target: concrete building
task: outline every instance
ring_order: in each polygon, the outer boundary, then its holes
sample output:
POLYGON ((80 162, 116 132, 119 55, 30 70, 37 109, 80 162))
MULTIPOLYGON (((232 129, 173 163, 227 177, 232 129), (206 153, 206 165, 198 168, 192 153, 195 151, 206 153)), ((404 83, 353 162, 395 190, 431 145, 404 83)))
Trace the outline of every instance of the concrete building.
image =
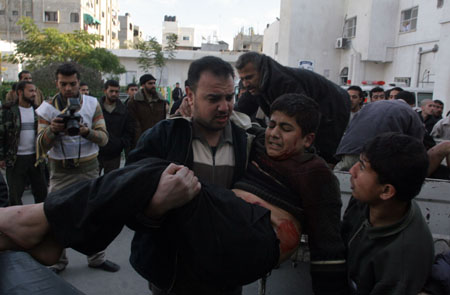
MULTIPOLYGON (((0 66, 0 80, 1 82, 5 82, 18 81, 18 73, 23 70, 22 64, 11 64, 6 62, 2 60, 0 66)), ((2 40, 0 40, 0 55, 6 55, 11 54, 16 50, 16 46, 15 43, 2 40)))
POLYGON ((219 41, 216 43, 209 43, 211 42, 203 43, 201 45, 201 49, 199 50, 206 51, 229 51, 229 44, 223 41, 219 41))
POLYGON ((135 44, 142 40, 142 32, 137 25, 133 24, 131 20, 131 16, 129 13, 125 13, 125 15, 119 16, 120 28, 118 33, 120 45, 120 49, 130 49, 134 48, 134 44, 135 44))
POLYGON ((263 42, 264 36, 255 34, 253 28, 249 28, 249 34, 244 34, 243 30, 234 37, 233 42, 233 51, 239 51, 243 52, 250 51, 262 52, 263 50, 263 42))
MULTIPOLYGON (((167 60, 166 66, 163 68, 162 72, 156 68, 152 69, 150 73, 158 79, 157 83, 162 87, 174 87, 175 83, 180 82, 182 86, 187 78, 188 68, 193 61, 205 56, 217 56, 234 65, 238 58, 243 53, 233 52, 227 52, 191 50, 175 50, 175 58, 167 60)), ((126 85, 134 81, 139 81, 139 77, 145 73, 139 66, 138 62, 139 54, 139 50, 128 50, 121 49, 117 50, 110 50, 113 54, 117 55, 121 63, 128 71, 120 76, 120 85, 126 85)), ((236 82, 239 80, 236 77, 236 82)))
POLYGON ((0 39, 16 42, 25 38, 20 26, 15 23, 22 17, 31 17, 39 29, 50 28, 55 28, 62 32, 71 32, 75 30, 84 30, 90 33, 101 35, 102 40, 98 42, 97 46, 107 48, 119 48, 119 44, 118 33, 119 29, 118 6, 118 0, 66 0, 62 1, 58 0, 0 0, 0 39))
POLYGON ((163 47, 167 46, 168 37, 170 34, 174 34, 178 36, 177 43, 177 49, 183 49, 192 50, 194 47, 194 28, 184 27, 178 27, 178 21, 176 20, 176 16, 165 16, 164 19, 162 33, 162 43, 163 47))
MULTIPOLYGON (((297 67, 308 62, 314 71, 339 84, 360 84, 372 81, 383 81, 387 84, 392 83, 399 85, 434 89, 434 98, 448 101, 446 105, 450 107, 450 73, 448 69, 450 64, 450 2, 441 0, 338 0, 334 1, 322 0, 312 2, 304 0, 281 0, 280 11, 280 21, 272 24, 266 29, 264 43, 264 52, 285 65, 297 67)), ((392 86, 385 86, 386 90, 392 86)))

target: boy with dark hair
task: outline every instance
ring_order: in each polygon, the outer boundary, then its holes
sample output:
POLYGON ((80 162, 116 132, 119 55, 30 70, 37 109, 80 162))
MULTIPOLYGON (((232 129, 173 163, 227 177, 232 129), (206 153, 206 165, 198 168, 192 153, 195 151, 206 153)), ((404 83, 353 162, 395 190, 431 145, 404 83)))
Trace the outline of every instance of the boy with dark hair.
POLYGON ((90 95, 89 91, 89 87, 87 83, 83 82, 80 82, 80 94, 85 95, 90 95))
POLYGON ((372 88, 369 93, 371 102, 373 102, 381 100, 385 100, 385 93, 383 88, 377 86, 377 87, 372 88))
POLYGON ((395 99, 401 99, 403 100, 409 105, 413 108, 415 107, 415 97, 413 93, 408 91, 402 91, 397 94, 395 99))
MULTIPOLYGON (((34 230, 33 237, 27 237, 27 243, 48 230, 48 220, 51 230, 61 245, 73 247, 85 253, 106 247, 126 224, 138 232, 155 231, 150 240, 144 245, 149 264, 155 265, 171 256, 174 251, 187 262, 188 271, 206 285, 222 291, 251 282, 264 275, 279 263, 288 259, 299 245, 301 232, 308 233, 311 252, 311 271, 314 294, 346 294, 344 247, 339 233, 341 204, 338 181, 322 158, 304 151, 312 144, 320 119, 319 107, 314 101, 302 95, 288 94, 282 96, 272 104, 270 121, 264 135, 257 138, 246 175, 235 184, 233 191, 200 182, 188 168, 156 159, 147 159, 110 173, 94 182, 87 182, 59 194, 65 201, 59 203, 55 194, 44 207, 32 207, 31 211, 38 212, 38 219, 43 219, 34 230), (84 211, 84 204, 91 204, 99 207, 84 211), (149 222, 163 215, 165 220, 160 223, 149 222), (170 233, 169 241, 161 240, 164 232, 170 233), (178 188, 168 195, 166 185, 178 188), (94 236, 96 245, 87 243, 94 236), (130 198, 123 199, 122 194, 126 192, 130 198), (97 197, 95 205, 88 201, 97 197), (144 219, 138 216, 146 216, 154 219, 144 219), (115 181, 118 176, 122 181, 115 181)), ((174 264, 170 264, 162 268, 135 268, 139 273, 161 289, 171 288, 164 285, 174 264)), ((18 242, 24 242, 20 236, 23 231, 15 226, 8 226, 6 217, 14 210, 0 213, 0 230, 18 242)), ((27 222, 29 226, 36 219, 28 217, 27 222)), ((6 236, 0 236, 0 248, 6 236)), ((212 294, 204 290, 198 294, 212 294)))
POLYGON ((387 91, 387 93, 386 97, 388 100, 392 100, 397 99, 398 92, 399 93, 403 91, 404 91, 401 87, 395 87, 387 91))
POLYGON ((364 96, 365 98, 364 92, 361 88, 361 87, 353 85, 348 88, 347 91, 349 95, 351 103, 351 107, 350 120, 351 121, 356 113, 361 109, 364 101, 364 96))
POLYGON ((349 284, 354 294, 418 294, 424 285, 430 272, 433 261, 434 252, 432 236, 417 204, 413 199, 420 191, 426 176, 429 163, 427 153, 422 143, 415 138, 397 133, 386 133, 376 137, 364 146, 359 161, 350 170, 353 196, 344 215, 342 230, 343 238, 348 247, 347 252, 348 274, 349 284))

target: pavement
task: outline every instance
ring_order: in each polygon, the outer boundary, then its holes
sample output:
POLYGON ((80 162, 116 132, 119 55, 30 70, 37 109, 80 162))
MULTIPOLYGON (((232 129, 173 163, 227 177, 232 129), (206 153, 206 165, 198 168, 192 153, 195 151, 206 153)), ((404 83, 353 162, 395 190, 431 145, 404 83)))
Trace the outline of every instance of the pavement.
MULTIPOLYGON (((87 264, 86 256, 71 249, 66 250, 69 260, 69 266, 59 275, 65 280, 82 292, 89 295, 119 295, 123 294, 130 295, 138 295, 152 294, 149 290, 147 281, 141 277, 134 271, 129 262, 130 248, 133 231, 125 227, 120 234, 106 250, 106 258, 120 265, 121 269, 115 273, 111 273, 96 269, 89 268, 87 264)), ((312 295, 308 263, 303 262, 299 262, 297 267, 293 267, 291 262, 287 261, 277 269, 273 270, 267 281, 266 290, 266 294, 281 295, 292 295, 300 293, 304 295, 312 295)), ((243 287, 243 295, 258 295, 258 281, 243 287)), ((30 191, 26 191, 23 198, 23 203, 32 203, 33 201, 30 191)))

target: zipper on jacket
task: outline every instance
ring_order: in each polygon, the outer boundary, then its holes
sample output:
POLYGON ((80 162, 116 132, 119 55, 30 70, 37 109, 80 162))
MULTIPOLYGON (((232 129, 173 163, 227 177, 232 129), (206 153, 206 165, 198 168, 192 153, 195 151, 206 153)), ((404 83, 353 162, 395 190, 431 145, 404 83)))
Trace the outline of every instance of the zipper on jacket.
POLYGON ((350 245, 356 237, 362 230, 363 229, 365 228, 365 223, 364 220, 358 229, 353 236, 352 236, 347 245, 348 245, 349 248, 350 246, 350 245))

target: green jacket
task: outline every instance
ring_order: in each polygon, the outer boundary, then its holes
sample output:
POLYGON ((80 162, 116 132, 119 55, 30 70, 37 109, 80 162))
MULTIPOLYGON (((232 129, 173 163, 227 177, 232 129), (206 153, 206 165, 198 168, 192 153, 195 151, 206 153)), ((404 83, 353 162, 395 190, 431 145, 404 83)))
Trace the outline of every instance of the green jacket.
MULTIPOLYGON (((18 149, 19 142, 21 129, 21 123, 20 112, 18 104, 4 104, 2 110, 0 113, 0 160, 5 161, 7 167, 12 167, 16 161, 16 157, 18 149)), ((37 135, 38 117, 39 116, 35 115, 35 130, 37 135)))

